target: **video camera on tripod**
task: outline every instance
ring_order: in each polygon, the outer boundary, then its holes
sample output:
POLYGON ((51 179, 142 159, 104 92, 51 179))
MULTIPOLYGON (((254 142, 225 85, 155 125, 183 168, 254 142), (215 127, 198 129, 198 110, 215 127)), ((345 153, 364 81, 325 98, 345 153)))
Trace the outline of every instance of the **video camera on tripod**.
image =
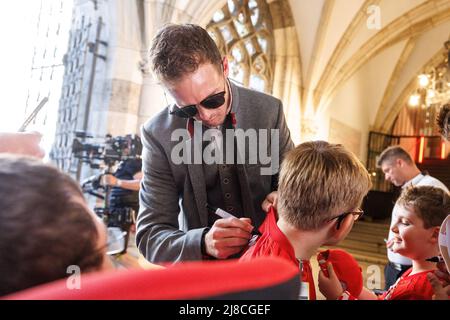
POLYGON ((100 143, 90 143, 79 140, 91 139, 94 137, 83 132, 75 132, 77 138, 73 139, 72 151, 75 157, 79 159, 84 163, 88 163, 92 169, 101 169, 102 164, 111 167, 117 162, 132 159, 140 158, 142 150, 142 146, 139 136, 130 134, 125 136, 120 136, 114 137, 108 133, 105 137, 104 142, 100 143))
POLYGON ((87 164, 93 169, 103 169, 102 173, 94 175, 84 180, 81 184, 82 191, 105 201, 103 206, 94 208, 95 213, 102 219, 108 228, 108 236, 114 241, 107 241, 110 243, 114 243, 113 248, 108 248, 108 254, 114 254, 125 253, 127 248, 130 227, 135 221, 132 207, 110 207, 110 196, 112 187, 102 185, 101 181, 103 176, 109 174, 113 174, 113 167, 119 162, 131 159, 140 159, 142 150, 142 145, 140 139, 137 135, 131 135, 113 137, 109 133, 100 144, 92 142, 93 137, 83 132, 76 132, 76 137, 73 142, 72 150, 74 157, 78 159, 83 163, 87 164), (92 141, 86 142, 87 138, 92 141))

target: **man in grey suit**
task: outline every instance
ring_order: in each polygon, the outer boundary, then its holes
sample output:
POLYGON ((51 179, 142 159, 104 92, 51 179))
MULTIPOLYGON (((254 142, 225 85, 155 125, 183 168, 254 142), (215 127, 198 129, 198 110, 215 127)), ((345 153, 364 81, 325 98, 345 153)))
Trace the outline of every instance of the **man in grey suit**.
POLYGON ((150 55, 153 70, 161 83, 174 99, 177 104, 165 108, 142 127, 143 153, 143 177, 140 193, 140 210, 137 221, 137 244, 142 254, 151 262, 175 262, 189 260, 233 258, 239 256, 247 246, 255 228, 259 227, 265 217, 264 208, 276 201, 277 174, 279 163, 286 152, 294 147, 286 124, 281 101, 268 95, 240 87, 228 80, 229 67, 226 57, 222 58, 218 49, 206 30, 196 25, 187 24, 183 25, 168 25, 162 28, 153 39, 150 55), (206 204, 225 210, 235 217, 221 218, 207 208, 206 204))

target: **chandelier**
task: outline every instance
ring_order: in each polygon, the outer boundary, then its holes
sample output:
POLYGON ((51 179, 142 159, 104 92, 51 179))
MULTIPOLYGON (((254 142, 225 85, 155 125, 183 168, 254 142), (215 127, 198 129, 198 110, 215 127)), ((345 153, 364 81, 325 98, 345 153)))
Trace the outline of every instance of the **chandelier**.
POLYGON ((424 72, 418 76, 418 85, 414 93, 410 97, 408 103, 410 107, 418 107, 420 106, 425 109, 433 106, 438 107, 450 101, 450 40, 444 43, 445 51, 442 61, 436 65, 429 68, 424 72))

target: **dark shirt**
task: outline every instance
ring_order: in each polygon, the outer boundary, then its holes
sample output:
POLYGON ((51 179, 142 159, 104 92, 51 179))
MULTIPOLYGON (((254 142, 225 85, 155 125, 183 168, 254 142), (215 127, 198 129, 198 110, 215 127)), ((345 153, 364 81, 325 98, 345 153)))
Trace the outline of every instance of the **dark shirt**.
MULTIPOLYGON (((110 207, 130 207, 134 208, 138 207, 139 197, 139 191, 128 190, 120 187, 113 187, 111 191, 110 198, 110 207)), ((113 175, 118 179, 123 180, 135 180, 134 175, 142 170, 142 159, 128 159, 120 163, 116 171, 113 175)))

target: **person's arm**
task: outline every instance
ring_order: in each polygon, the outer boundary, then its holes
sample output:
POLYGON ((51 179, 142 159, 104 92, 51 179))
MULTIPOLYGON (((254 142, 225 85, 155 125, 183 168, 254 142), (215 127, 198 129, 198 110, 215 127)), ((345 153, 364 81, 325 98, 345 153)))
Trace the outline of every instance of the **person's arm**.
POLYGON ((189 230, 185 232, 179 230, 178 216, 180 212, 179 201, 182 190, 177 190, 167 156, 158 140, 150 132, 143 128, 142 133, 142 139, 144 147, 142 164, 144 175, 141 185, 140 194, 140 212, 138 216, 136 241, 140 251, 150 262, 175 262, 187 260, 200 260, 211 257, 223 259, 241 251, 248 243, 251 236, 250 232, 253 228, 249 219, 243 218, 236 218, 218 219, 211 228, 206 227, 189 230))
POLYGON ((361 292, 359 296, 358 295, 358 300, 378 300, 379 298, 376 294, 366 288, 363 287, 361 292))
POLYGON ((136 191, 140 191, 140 186, 143 175, 144 174, 140 171, 133 176, 133 180, 129 180, 119 179, 115 177, 111 174, 107 174, 103 176, 102 177, 102 185, 105 185, 117 187, 124 189, 136 191))
POLYGON ((148 131, 143 126, 142 130, 143 154, 143 161, 142 166, 144 174, 139 195, 140 201, 140 210, 137 220, 136 242, 140 252, 152 263, 169 262, 176 262, 186 260, 202 260, 201 243, 203 232, 206 228, 193 229, 186 232, 179 230, 178 218, 180 211, 179 203, 180 193, 176 186, 167 157, 160 142, 148 131))
POLYGON ((37 132, 28 132, 8 133, 4 132, 0 134, 0 153, 9 153, 14 154, 25 155, 35 157, 42 159, 45 155, 44 151, 39 145, 42 138, 41 134, 37 132))
POLYGON ((358 297, 353 296, 352 294, 345 290, 343 288, 337 276, 331 263, 327 263, 328 277, 324 274, 322 270, 319 271, 318 282, 318 286, 321 293, 329 300, 378 300, 378 297, 373 293, 363 287, 361 292, 358 297))
POLYGON ((319 272, 318 279, 318 283, 319 291, 324 295, 327 300, 336 300, 343 296, 345 292, 335 272, 331 263, 327 263, 328 278, 321 269, 319 272))

